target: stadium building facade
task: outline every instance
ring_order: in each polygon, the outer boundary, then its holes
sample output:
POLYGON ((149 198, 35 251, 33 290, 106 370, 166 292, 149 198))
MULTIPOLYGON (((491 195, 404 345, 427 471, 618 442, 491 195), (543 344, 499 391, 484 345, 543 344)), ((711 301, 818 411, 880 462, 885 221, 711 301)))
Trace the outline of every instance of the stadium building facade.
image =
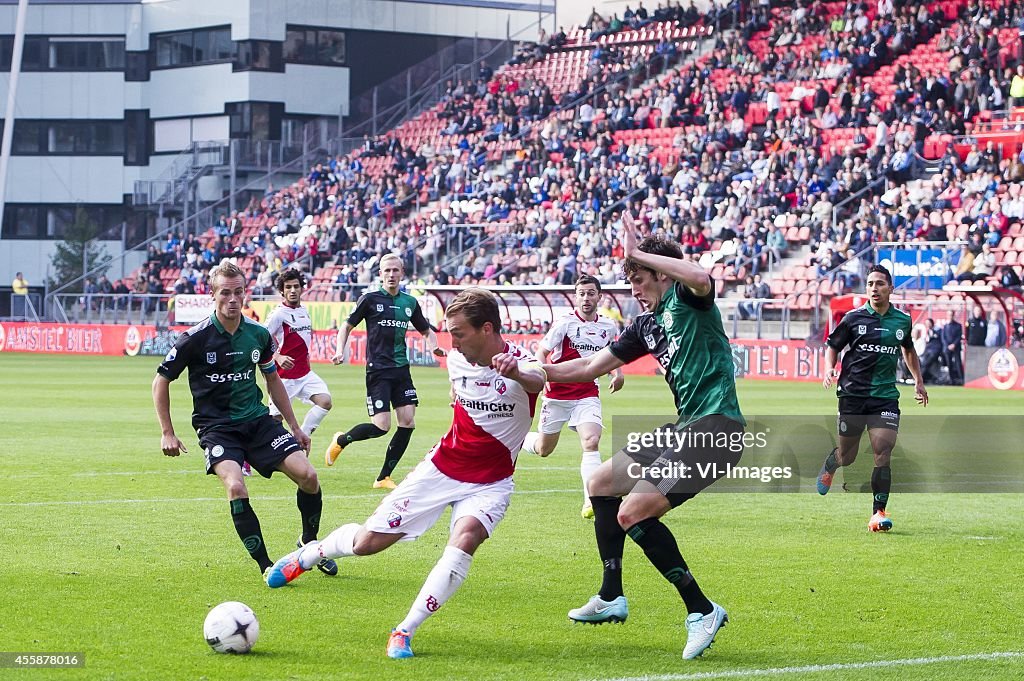
MULTIPOLYGON (((123 239, 134 244, 167 222, 156 217, 188 211, 189 203, 219 199, 237 186, 291 157, 315 134, 319 141, 345 131, 356 101, 379 84, 470 37, 483 50, 514 35, 533 39, 536 22, 552 9, 544 3, 503 0, 99 0, 30 0, 16 101, 15 122, 0 240, 0 280, 5 283, 21 270, 33 286, 43 283, 55 245, 73 222, 79 205, 104 231, 108 253, 120 253, 123 239)), ((0 0, 0 102, 7 102, 18 0, 0 0)))

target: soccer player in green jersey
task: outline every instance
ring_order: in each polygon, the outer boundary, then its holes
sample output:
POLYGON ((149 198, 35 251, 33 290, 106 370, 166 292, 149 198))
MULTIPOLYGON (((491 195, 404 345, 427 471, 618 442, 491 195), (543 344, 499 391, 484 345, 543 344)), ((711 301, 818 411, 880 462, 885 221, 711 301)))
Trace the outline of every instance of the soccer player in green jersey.
MULTIPOLYGON (((306 457, 310 441, 297 422, 275 362, 276 344, 267 328, 242 315, 246 278, 242 269, 227 260, 211 271, 210 281, 215 308, 213 315, 183 333, 158 367, 151 389, 161 430, 161 449, 166 456, 177 456, 188 450, 175 433, 170 412, 170 383, 186 370, 193 399, 192 422, 204 450, 207 474, 217 474, 227 493, 234 527, 246 550, 264 573, 272 566, 257 517, 251 505, 241 467, 247 463, 266 479, 280 471, 298 486, 296 499, 302 525, 299 547, 316 539, 322 507, 322 493, 316 473, 306 457), (269 414, 255 375, 262 374, 271 398, 291 430, 291 434, 269 414)), ((318 568, 326 574, 337 575, 335 561, 321 561, 318 568)))
POLYGON ((638 451, 621 450, 599 467, 588 484, 593 509, 598 550, 604 566, 603 582, 598 594, 581 607, 568 612, 571 620, 596 624, 624 621, 629 613, 622 585, 622 557, 626 535, 639 545, 653 565, 676 587, 685 605, 687 637, 682 658, 692 659, 704 653, 728 618, 725 609, 707 598, 693 577, 670 530, 659 518, 712 484, 740 459, 745 425, 736 396, 732 355, 715 300, 714 284, 706 271, 695 262, 684 260, 679 244, 657 237, 648 237, 638 244, 635 224, 627 209, 623 214, 624 271, 636 298, 644 309, 611 345, 589 357, 543 366, 551 382, 587 382, 650 353, 659 361, 674 398, 678 419, 664 428, 689 436, 681 446, 644 448, 638 451), (667 467, 677 472, 671 475, 662 475, 667 467))
POLYGON ((380 287, 363 294, 338 334, 336 352, 332 360, 337 365, 347 360, 349 334, 364 319, 367 327, 366 373, 367 409, 371 422, 359 424, 348 430, 335 433, 325 453, 326 465, 332 466, 344 448, 357 441, 381 437, 390 430, 392 407, 398 420, 397 429, 388 446, 383 466, 372 487, 380 489, 393 489, 397 486, 390 477, 407 449, 415 424, 414 420, 418 397, 411 377, 406 342, 407 329, 412 326, 425 337, 428 350, 437 356, 445 356, 445 351, 437 346, 436 335, 423 315, 415 297, 400 291, 399 286, 404 274, 404 265, 399 255, 387 254, 380 259, 380 287))
POLYGON ((894 526, 886 511, 891 485, 891 454, 896 441, 900 421, 899 392, 896 387, 898 358, 900 351, 915 382, 915 400, 926 407, 928 399, 920 364, 911 336, 912 321, 910 316, 890 304, 893 287, 891 274, 884 266, 876 265, 869 270, 866 283, 867 304, 846 314, 827 339, 823 385, 826 390, 836 383, 839 402, 837 425, 839 445, 827 457, 817 479, 817 490, 822 496, 829 492, 837 468, 852 464, 857 456, 861 438, 866 426, 874 455, 874 467, 871 478, 873 507, 868 526, 872 532, 887 532, 894 526), (844 349, 841 372, 835 368, 844 349))

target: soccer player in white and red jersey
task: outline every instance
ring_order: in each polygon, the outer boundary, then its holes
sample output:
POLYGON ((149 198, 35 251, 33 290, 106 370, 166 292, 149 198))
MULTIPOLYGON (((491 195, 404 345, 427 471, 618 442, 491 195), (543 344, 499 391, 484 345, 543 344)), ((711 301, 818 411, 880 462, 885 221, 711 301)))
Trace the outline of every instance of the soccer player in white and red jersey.
POLYGON ((446 309, 446 319, 454 350, 447 357, 454 415, 450 429, 419 464, 382 502, 365 523, 342 525, 321 542, 309 544, 279 560, 268 574, 267 583, 273 588, 285 585, 324 559, 369 555, 381 552, 401 540, 414 540, 432 527, 448 506, 452 507, 449 541, 440 559, 430 573, 404 620, 391 633, 386 647, 390 658, 413 657, 410 640, 420 625, 452 596, 466 578, 475 551, 492 533, 505 514, 514 487, 512 477, 517 455, 532 423, 537 396, 547 379, 539 364, 525 349, 508 344, 500 334, 501 323, 496 296, 480 288, 471 288, 459 293, 446 309))
MULTIPOLYGON (((313 405, 304 418, 301 428, 310 438, 332 408, 332 401, 327 384, 310 368, 310 350, 312 343, 312 324, 308 311, 302 304, 301 298, 306 283, 304 275, 294 268, 290 268, 277 275, 275 286, 282 297, 282 303, 272 311, 265 325, 275 340, 279 349, 274 357, 287 392, 289 400, 298 399, 313 405)), ((271 402, 270 415, 279 420, 282 415, 271 402)))
MULTIPOLYGON (((584 499, 581 515, 585 518, 594 518, 587 488, 588 479, 601 465, 599 446, 603 423, 597 380, 587 383, 549 383, 544 394, 538 431, 529 433, 524 443, 524 450, 546 457, 556 448, 562 427, 566 424, 578 434, 583 452, 580 467, 584 499)), ((615 338, 617 331, 616 323, 596 312, 601 293, 600 282, 593 276, 582 274, 575 284, 575 307, 573 311, 557 320, 541 341, 536 354, 539 362, 556 364, 580 358, 587 358, 608 346, 615 338)), ((611 393, 621 389, 624 380, 621 369, 614 369, 609 386, 611 393)))

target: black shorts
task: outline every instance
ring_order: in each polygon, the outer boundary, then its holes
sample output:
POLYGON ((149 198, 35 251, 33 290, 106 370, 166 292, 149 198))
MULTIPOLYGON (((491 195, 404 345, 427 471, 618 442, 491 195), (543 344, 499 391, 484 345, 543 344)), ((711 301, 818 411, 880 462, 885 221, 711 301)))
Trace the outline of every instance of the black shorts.
POLYGON ((868 430, 879 428, 889 429, 898 432, 899 428, 900 412, 898 400, 894 399, 872 398, 841 396, 839 400, 839 406, 837 422, 838 435, 846 437, 859 437, 863 432, 866 426, 868 430))
POLYGON ((389 412, 393 408, 410 405, 418 405, 418 399, 415 386, 413 385, 409 366, 376 370, 366 374, 367 399, 366 403, 370 418, 379 413, 389 412))
POLYGON ((204 448, 207 474, 214 474, 214 466, 221 461, 228 460, 234 461, 240 465, 245 461, 263 477, 270 478, 282 461, 294 452, 302 451, 299 443, 278 421, 268 415, 239 424, 206 427, 199 434, 200 445, 204 448))
POLYGON ((744 425, 723 415, 716 414, 699 418, 681 430, 677 424, 666 424, 653 433, 671 431, 676 440, 666 448, 664 440, 649 447, 642 442, 637 442, 638 451, 630 451, 629 445, 615 455, 614 474, 618 482, 619 476, 627 476, 619 487, 631 485, 642 480, 650 482, 667 498, 673 508, 694 497, 727 473, 727 466, 735 466, 742 457, 744 425))

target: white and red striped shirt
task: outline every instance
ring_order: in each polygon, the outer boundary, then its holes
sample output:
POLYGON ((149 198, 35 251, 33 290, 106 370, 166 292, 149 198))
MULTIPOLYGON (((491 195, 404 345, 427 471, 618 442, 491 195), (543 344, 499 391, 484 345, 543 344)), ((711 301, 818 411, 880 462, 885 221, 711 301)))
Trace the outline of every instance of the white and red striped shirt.
MULTIPOLYGON (((589 357, 605 348, 614 340, 617 328, 613 321, 599 314, 594 321, 586 321, 576 310, 556 320, 548 332, 540 342, 541 347, 550 352, 548 360, 552 365, 583 357, 589 357)), ((548 383, 545 397, 549 399, 568 400, 577 400, 600 395, 597 381, 587 383, 548 383)))
POLYGON ((294 307, 282 304, 272 311, 266 323, 266 327, 277 343, 280 354, 290 357, 295 361, 293 367, 287 370, 280 368, 279 373, 283 379, 295 379, 304 377, 311 371, 309 357, 312 344, 312 324, 307 309, 301 305, 294 307))
MULTIPOLYGON (((454 416, 451 428, 427 456, 442 473, 456 480, 473 483, 492 483, 513 475, 516 458, 533 421, 537 394, 527 392, 521 384, 499 374, 495 369, 471 364, 459 351, 453 350, 448 354, 447 363, 450 380, 455 392, 454 416)), ((518 356, 520 367, 539 366, 533 356, 524 348, 506 343, 505 352, 518 356)))

